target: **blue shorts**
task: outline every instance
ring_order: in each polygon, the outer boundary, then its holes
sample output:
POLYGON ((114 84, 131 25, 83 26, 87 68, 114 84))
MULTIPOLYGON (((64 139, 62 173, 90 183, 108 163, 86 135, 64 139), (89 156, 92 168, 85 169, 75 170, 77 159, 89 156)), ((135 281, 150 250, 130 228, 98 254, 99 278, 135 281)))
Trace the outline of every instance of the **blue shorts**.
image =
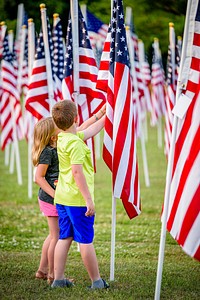
POLYGON ((85 216, 87 209, 86 207, 81 207, 67 206, 59 204, 55 204, 58 212, 59 218, 59 223, 60 233, 59 238, 61 239, 65 239, 73 236, 73 240, 79 243, 88 244, 93 242, 94 234, 94 221, 95 217, 93 216, 89 217, 85 216))

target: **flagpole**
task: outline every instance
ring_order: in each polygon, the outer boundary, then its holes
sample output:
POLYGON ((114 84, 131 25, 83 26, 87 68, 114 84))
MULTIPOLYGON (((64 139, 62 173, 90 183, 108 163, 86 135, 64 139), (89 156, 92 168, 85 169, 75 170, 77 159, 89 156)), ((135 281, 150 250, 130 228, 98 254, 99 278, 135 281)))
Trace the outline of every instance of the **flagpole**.
MULTIPOLYGON (((32 136, 33 130, 34 118, 27 110, 28 115, 31 115, 27 118, 30 118, 30 120, 27 120, 29 128, 28 135, 28 196, 31 200, 32 197, 33 175, 33 170, 31 153, 33 141, 33 134, 32 136)), ((34 19, 29 19, 28 22, 28 73, 29 81, 31 76, 34 58, 35 52, 35 26, 33 20, 34 19)))
MULTIPOLYGON (((70 8, 72 24, 72 33, 73 57, 73 79, 74 89, 73 94, 75 102, 78 106, 79 90, 80 92, 79 81, 79 30, 78 26, 79 22, 78 15, 78 1, 76 0, 70 0, 70 8)), ((78 242, 77 245, 77 251, 80 251, 80 246, 78 242)))
MULTIPOLYGON (((21 164, 19 152, 19 146, 17 138, 16 128, 15 119, 14 103, 10 103, 11 107, 12 122, 13 128, 13 159, 14 157, 14 153, 16 156, 16 166, 17 172, 18 184, 21 185, 22 185, 22 181, 21 164)), ((14 101, 9 100, 12 102, 14 101)))
MULTIPOLYGON (((112 192, 112 216, 111 239, 111 252, 110 269, 110 281, 114 281, 115 262, 115 252, 116 234, 116 199, 112 192)), ((113 0, 111 0, 111 17, 112 19, 113 9, 113 0)))
POLYGON ((16 36, 16 40, 19 41, 19 38, 22 25, 23 21, 24 13, 24 4, 22 3, 21 2, 18 6, 17 19, 17 23, 16 36))
MULTIPOLYGON (((22 185, 22 181, 21 164, 19 150, 19 146, 17 138, 16 125, 15 121, 16 122, 14 105, 12 97, 10 96, 9 102, 10 102, 11 113, 11 117, 13 130, 12 136, 13 134, 13 141, 11 144, 10 162, 10 166, 9 170, 12 175, 14 172, 14 164, 16 158, 16 165, 18 184, 21 185, 22 185)), ((11 30, 9 31, 8 40, 9 50, 12 54, 13 52, 13 41, 14 39, 13 30, 11 30)))
MULTIPOLYGON (((19 148, 17 136, 16 127, 16 121, 14 103, 14 96, 9 95, 9 103, 11 111, 11 115, 12 129, 13 130, 12 135, 13 141, 11 144, 10 163, 9 171, 12 175, 14 172, 14 164, 16 158, 16 166, 17 172, 18 184, 21 185, 22 183, 21 165, 20 161, 19 148)), ((13 53, 13 30, 10 30, 8 36, 8 45, 10 53, 13 53)))
POLYGON ((44 47, 46 64, 47 81, 48 89, 49 105, 50 115, 53 104, 54 94, 54 84, 52 74, 52 70, 50 53, 48 36, 47 21, 46 11, 46 7, 45 4, 40 4, 41 16, 42 23, 42 27, 44 43, 44 47))
MULTIPOLYGON (((157 128, 157 136, 158 148, 162 148, 162 117, 160 116, 158 117, 157 128)), ((154 48, 155 54, 157 58, 161 58, 161 56, 159 48, 159 40, 158 38, 154 38, 154 48)))
MULTIPOLYGON (((11 143, 10 152, 10 163, 9 170, 10 174, 13 174, 14 172, 14 159, 15 151, 14 142, 11 143)), ((8 33, 8 42, 9 50, 12 54, 13 52, 13 47, 14 37, 13 30, 9 30, 8 33)))
MULTIPOLYGON (((19 62, 18 72, 17 83, 17 88, 19 92, 20 97, 21 96, 22 88, 22 71, 24 58, 25 44, 26 33, 27 31, 26 25, 23 25, 21 29, 21 36, 20 45, 19 62)), ((24 114, 24 102, 25 100, 23 96, 23 98, 23 116, 24 114)))
POLYGON ((112 221, 111 238, 111 253, 110 270, 110 281, 114 281, 114 277, 115 263, 115 245, 116 227, 116 199, 113 194, 112 197, 112 221))
POLYGON ((73 42, 72 40, 73 46, 73 69, 74 91, 74 95, 75 103, 78 104, 79 92, 79 40, 78 21, 78 1, 76 0, 70 0, 71 15, 72 23, 72 30, 73 42))
MULTIPOLYGON (((7 144, 5 148, 5 165, 8 166, 9 164, 10 148, 10 144, 7 144)), ((1 38, 3 42, 5 35, 7 27, 5 24, 5 22, 1 22, 0 24, 1 28, 1 38)))
MULTIPOLYGON (((178 119, 176 115, 174 115, 173 121, 172 134, 170 143, 170 147, 168 159, 168 162, 166 178, 166 183, 164 203, 164 208, 162 216, 162 222, 160 242, 159 255, 158 260, 157 275, 156 282, 155 295, 154 299, 156 300, 160 300, 160 294, 162 277, 163 263, 164 259, 164 255, 166 236, 167 214, 168 216, 169 201, 170 189, 172 169, 173 157, 175 143, 176 139, 177 123, 178 119)), ((184 32, 182 52, 180 64, 180 66, 178 78, 178 82, 176 94, 176 103, 182 91, 181 80, 181 78, 183 69, 183 65, 185 61, 186 55, 186 50, 188 38, 188 34, 190 29, 189 23, 189 19, 191 7, 191 4, 192 0, 188 0, 187 7, 185 23, 184 32)))

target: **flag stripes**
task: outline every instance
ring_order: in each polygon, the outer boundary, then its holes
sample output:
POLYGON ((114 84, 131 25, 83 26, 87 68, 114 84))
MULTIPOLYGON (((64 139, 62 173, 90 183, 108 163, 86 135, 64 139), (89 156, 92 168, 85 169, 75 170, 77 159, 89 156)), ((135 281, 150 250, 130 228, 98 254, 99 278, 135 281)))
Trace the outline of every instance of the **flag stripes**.
MULTIPOLYGON (((169 207, 167 223, 167 228, 171 234, 177 241, 186 253, 200 261, 200 201, 199 203, 200 195, 200 148, 199 144, 200 138, 200 121, 199 117, 200 107, 200 50, 200 23, 197 17, 196 18, 194 29, 192 53, 190 69, 188 71, 188 80, 185 91, 183 93, 192 100, 192 101, 183 119, 178 119, 176 143, 175 144, 171 183, 169 207)), ((200 3, 199 1, 197 11, 200 15, 200 3)))
POLYGON ((103 157, 105 162, 112 172, 113 196, 122 200, 125 209, 130 219, 136 216, 140 213, 140 195, 136 151, 134 124, 134 109, 132 95, 132 84, 129 65, 128 49, 126 39, 126 34, 124 26, 123 6, 122 1, 114 1, 113 14, 102 57, 102 61, 100 67, 97 86, 107 92, 107 101, 103 153, 103 157))

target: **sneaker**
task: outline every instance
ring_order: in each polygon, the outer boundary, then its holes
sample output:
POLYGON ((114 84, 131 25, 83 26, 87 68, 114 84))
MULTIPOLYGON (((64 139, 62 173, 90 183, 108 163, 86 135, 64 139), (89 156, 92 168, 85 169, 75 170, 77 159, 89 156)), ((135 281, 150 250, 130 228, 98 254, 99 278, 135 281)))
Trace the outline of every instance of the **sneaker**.
POLYGON ((110 285, 103 279, 102 278, 103 283, 103 287, 95 286, 94 285, 87 287, 92 290, 95 289, 106 289, 110 287, 110 285))
POLYGON ((70 287, 74 285, 72 282, 67 279, 62 279, 64 280, 54 280, 52 284, 51 283, 51 288, 62 287, 70 287))

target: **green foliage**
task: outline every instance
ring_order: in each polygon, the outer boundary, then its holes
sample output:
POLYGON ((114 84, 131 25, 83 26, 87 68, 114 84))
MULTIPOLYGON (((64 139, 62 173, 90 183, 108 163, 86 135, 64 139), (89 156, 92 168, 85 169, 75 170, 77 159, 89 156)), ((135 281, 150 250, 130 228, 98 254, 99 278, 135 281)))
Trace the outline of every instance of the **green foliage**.
MULTIPOLYGON (((141 194, 142 211, 140 215, 132 220, 129 220, 119 199, 117 200, 116 227, 115 268, 115 280, 110 282, 111 288, 106 291, 89 291, 85 288, 90 284, 89 278, 81 261, 80 254, 77 250, 77 244, 73 243, 67 262, 66 275, 75 279, 76 286, 71 289, 57 289, 53 290, 47 285, 46 281, 38 280, 34 278, 39 262, 42 244, 47 234, 47 221, 41 214, 37 200, 38 187, 33 184, 33 197, 28 199, 27 158, 27 145, 25 141, 20 141, 20 152, 23 180, 23 184, 18 186, 16 170, 12 175, 9 171, 9 166, 5 166, 4 159, 4 152, 0 152, 0 269, 0 299, 5 300, 19 299, 23 300, 70 299, 118 299, 153 299, 155 288, 161 225, 160 216, 164 194, 166 170, 166 160, 162 150, 157 147, 157 129, 149 127, 146 148, 150 181, 150 187, 146 187, 144 178, 143 165, 140 140, 137 144, 137 148, 141 194)), ((166 240, 165 253, 161 292, 161 299, 194 300, 199 299, 200 292, 199 277, 199 263, 185 254, 177 243, 176 243, 167 232, 166 240)), ((94 242, 102 277, 109 281, 110 269, 112 192, 111 194, 111 173, 100 158, 97 162, 97 172, 95 176, 95 199, 96 207, 95 238, 94 242)))
MULTIPOLYGON (((173 22, 175 25, 175 31, 177 36, 183 36, 186 8, 187 0, 180 0, 176 1, 172 0, 139 0, 135 1, 129 0, 124 0, 124 13, 126 10, 127 5, 132 8, 133 17, 136 33, 141 40, 143 40, 149 61, 151 62, 151 50, 154 37, 158 38, 160 42, 161 51, 165 65, 167 55, 169 40, 169 22, 173 22)), ((67 22, 69 11, 70 1, 56 0, 56 5, 54 0, 38 1, 32 1, 26 0, 22 1, 6 0, 1 0, 0 5, 0 21, 6 21, 8 28, 15 30, 17 13, 17 9, 18 3, 23 2, 24 6, 29 18, 33 18, 36 26, 36 31, 39 32, 41 24, 40 9, 40 3, 45 2, 47 9, 47 13, 50 18, 51 23, 53 14, 54 13, 59 13, 62 21, 64 34, 66 34, 67 22), (10 20, 16 20, 13 22, 10 20)), ((87 5, 88 9, 104 22, 108 24, 110 20, 111 10, 111 0, 80 0, 79 3, 87 5)))

